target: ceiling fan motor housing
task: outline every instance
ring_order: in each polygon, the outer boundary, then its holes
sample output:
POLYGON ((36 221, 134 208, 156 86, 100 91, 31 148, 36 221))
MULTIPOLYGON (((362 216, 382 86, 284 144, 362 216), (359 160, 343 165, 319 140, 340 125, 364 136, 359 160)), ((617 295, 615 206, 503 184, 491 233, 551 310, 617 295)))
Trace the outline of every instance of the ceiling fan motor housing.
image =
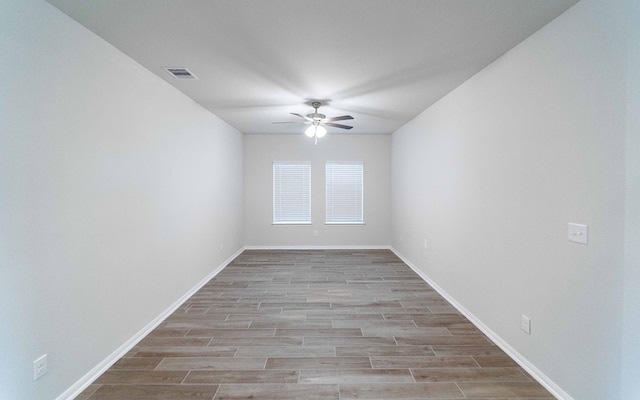
POLYGON ((307 114, 307 117, 313 119, 314 121, 318 121, 322 120, 326 118, 326 115, 318 113, 310 113, 312 114, 307 114))
POLYGON ((307 114, 307 117, 315 121, 320 121, 326 118, 326 115, 317 112, 318 108, 321 106, 321 102, 312 102, 311 104, 314 109, 315 109, 314 113, 307 114))

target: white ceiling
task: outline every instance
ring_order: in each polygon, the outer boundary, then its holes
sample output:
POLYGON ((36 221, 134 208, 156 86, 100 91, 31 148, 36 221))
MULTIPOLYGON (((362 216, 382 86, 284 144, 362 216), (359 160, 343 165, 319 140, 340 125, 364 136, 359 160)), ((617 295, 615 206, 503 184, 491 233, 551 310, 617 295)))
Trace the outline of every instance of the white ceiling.
POLYGON ((390 134, 446 94, 574 4, 577 0, 321 0, 47 0, 52 4, 242 132, 248 134, 277 133, 301 133, 305 125, 276 125, 271 122, 297 120, 290 112, 305 114, 313 111, 309 103, 315 99, 323 102, 320 112, 332 116, 351 114, 355 120, 342 122, 355 127, 349 131, 328 127, 329 134, 390 134), (200 80, 176 80, 161 67, 188 67, 200 80))

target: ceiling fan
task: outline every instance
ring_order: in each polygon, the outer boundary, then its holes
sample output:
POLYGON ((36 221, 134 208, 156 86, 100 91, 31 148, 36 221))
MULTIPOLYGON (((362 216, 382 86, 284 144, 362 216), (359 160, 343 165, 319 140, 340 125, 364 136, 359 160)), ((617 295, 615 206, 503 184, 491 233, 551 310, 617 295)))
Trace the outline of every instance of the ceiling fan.
POLYGON ((327 118, 325 114, 318 113, 318 109, 321 105, 321 102, 315 101, 311 103, 311 104, 315 111, 305 116, 297 113, 290 113, 302 119, 301 121, 274 122, 274 124, 300 123, 304 124, 311 125, 305 132, 306 135, 310 137, 314 137, 317 144, 317 138, 323 137, 326 133, 324 126, 329 126, 348 130, 354 128, 351 126, 335 123, 337 121, 350 120, 355 118, 349 115, 338 116, 338 117, 327 118))

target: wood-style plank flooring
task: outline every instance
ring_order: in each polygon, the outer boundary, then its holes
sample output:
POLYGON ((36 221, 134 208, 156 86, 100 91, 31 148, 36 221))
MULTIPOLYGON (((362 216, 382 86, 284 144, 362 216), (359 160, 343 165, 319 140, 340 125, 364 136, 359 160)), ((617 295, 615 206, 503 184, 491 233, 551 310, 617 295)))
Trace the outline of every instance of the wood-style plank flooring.
POLYGON ((76 400, 137 399, 342 399, 508 399, 512 400, 553 399, 551 395, 389 250, 356 250, 263 251, 253 250, 244 252, 84 391, 76 400))

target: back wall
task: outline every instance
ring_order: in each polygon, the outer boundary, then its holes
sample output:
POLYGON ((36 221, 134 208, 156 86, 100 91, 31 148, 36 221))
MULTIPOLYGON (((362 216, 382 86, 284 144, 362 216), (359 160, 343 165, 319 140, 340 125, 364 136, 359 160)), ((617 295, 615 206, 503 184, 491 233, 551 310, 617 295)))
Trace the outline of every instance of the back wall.
POLYGON ((244 167, 245 209, 244 220, 245 246, 257 246, 290 247, 301 246, 389 246, 390 239, 390 136, 380 135, 368 135, 348 136, 329 133, 314 145, 314 141, 301 133, 300 135, 244 135, 244 167), (312 225, 272 225, 272 165, 273 161, 310 161, 312 165, 311 189, 312 203, 312 225), (324 170, 326 161, 362 161, 364 165, 364 215, 365 225, 352 226, 342 225, 325 225, 325 191, 324 170))

